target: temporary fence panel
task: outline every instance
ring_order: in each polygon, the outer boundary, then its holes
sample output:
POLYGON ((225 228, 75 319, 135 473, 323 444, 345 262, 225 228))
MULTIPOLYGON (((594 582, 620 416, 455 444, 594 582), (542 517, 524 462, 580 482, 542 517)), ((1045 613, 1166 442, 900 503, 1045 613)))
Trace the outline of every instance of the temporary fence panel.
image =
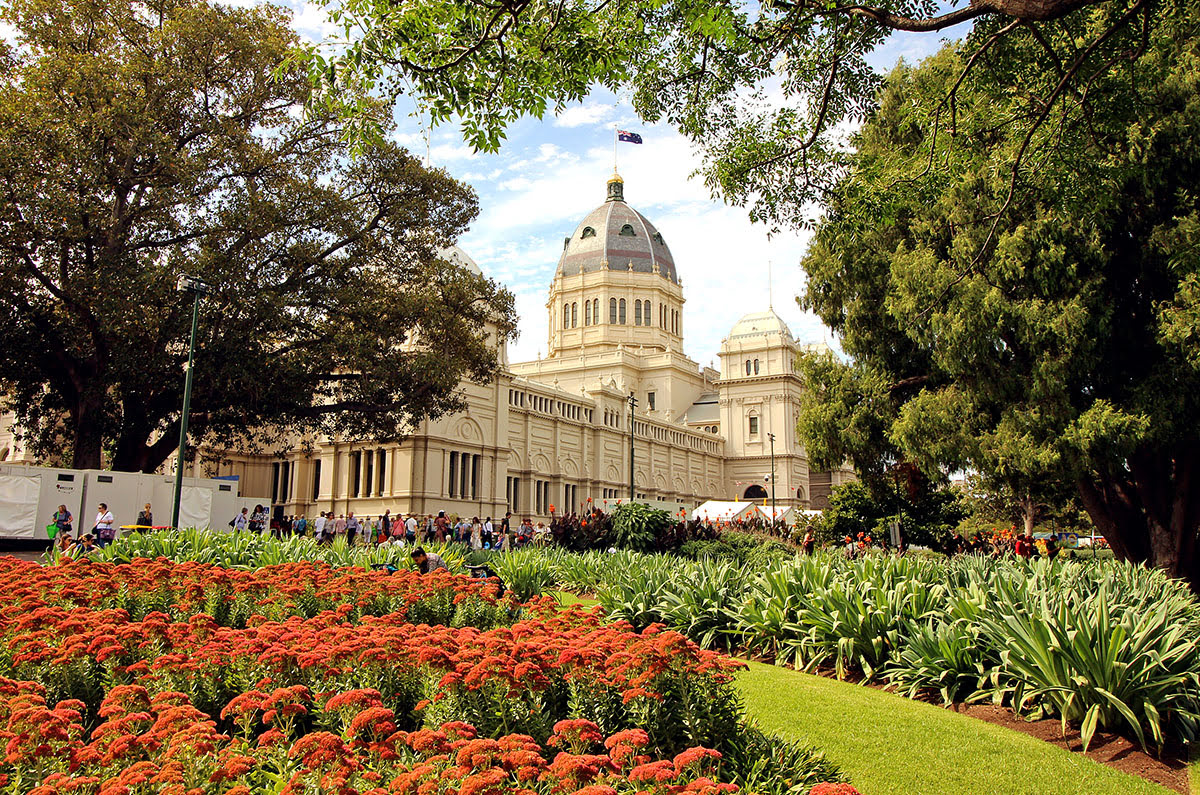
POLYGON ((23 509, 34 511, 34 518, 27 523, 23 518, 20 523, 0 525, 0 538, 47 539, 46 528, 60 505, 64 505, 73 517, 72 531, 77 532, 83 520, 84 479, 81 472, 59 468, 38 467, 26 465, 0 465, 0 475, 32 478, 37 484, 37 491, 32 497, 32 505, 23 509))
POLYGON ((141 499, 141 482, 145 476, 140 473, 99 470, 83 470, 86 481, 84 515, 81 519, 80 527, 85 532, 89 532, 94 527, 99 504, 104 503, 114 519, 115 537, 120 537, 122 526, 136 524, 139 513, 147 500, 141 499))
MULTIPOLYGON (((0 474, 0 537, 35 539, 39 515, 38 511, 41 477, 22 474, 0 474)), ((46 533, 43 526, 40 536, 45 537, 46 533)))
POLYGON ((238 482, 232 481, 216 480, 216 489, 213 493, 211 512, 211 528, 219 530, 231 530, 229 523, 236 513, 240 512, 240 505, 237 490, 238 482))

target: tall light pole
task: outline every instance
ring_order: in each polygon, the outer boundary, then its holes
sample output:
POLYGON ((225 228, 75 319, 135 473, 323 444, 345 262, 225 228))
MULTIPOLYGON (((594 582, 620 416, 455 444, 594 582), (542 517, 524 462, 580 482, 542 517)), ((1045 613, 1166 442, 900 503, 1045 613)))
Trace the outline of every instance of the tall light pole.
POLYGON ((633 392, 631 392, 628 397, 630 412, 630 444, 629 467, 629 486, 630 494, 629 498, 631 503, 635 501, 634 462, 634 410, 638 402, 633 392))
POLYGON ((177 292, 191 292, 193 296, 193 309, 187 366, 185 374, 185 382, 175 480, 171 527, 178 530, 181 499, 182 482, 184 470, 193 376, 194 353, 198 328, 198 316, 201 295, 210 296, 214 294, 213 288, 198 279, 185 274, 180 276, 177 282, 177 292))
POLYGON ((775 466, 774 447, 775 435, 769 432, 768 436, 770 443, 771 467, 771 492, 772 512, 771 516, 773 529, 777 518, 776 498, 775 477, 775 466))

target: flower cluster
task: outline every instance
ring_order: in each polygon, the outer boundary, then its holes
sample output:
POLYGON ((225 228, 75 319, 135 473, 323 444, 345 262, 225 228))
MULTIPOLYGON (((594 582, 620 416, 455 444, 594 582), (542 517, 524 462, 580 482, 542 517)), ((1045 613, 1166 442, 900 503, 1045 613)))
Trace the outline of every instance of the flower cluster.
POLYGON ((458 722, 412 731, 397 729, 377 690, 347 691, 327 699, 321 707, 309 691, 291 687, 246 694, 226 707, 244 727, 259 723, 269 728, 256 737, 219 732, 216 723, 179 692, 152 693, 137 685, 112 688, 101 704, 97 728, 88 733, 77 702, 46 703, 44 689, 37 683, 0 678, 0 740, 4 745, 0 785, 37 794, 134 795, 138 793, 249 795, 254 792, 359 794, 418 793, 562 795, 714 795, 738 792, 737 787, 716 781, 721 754, 696 746, 663 760, 645 754, 651 740, 644 730, 627 730, 605 738, 596 724, 581 720, 560 721, 548 741, 551 748, 561 748, 552 759, 532 737, 520 733, 484 738, 469 724, 458 722), (300 733, 296 716, 317 710, 331 728, 300 733))
POLYGON ((498 604, 499 584, 496 580, 471 579, 439 572, 423 577, 412 571, 385 572, 346 567, 336 568, 320 562, 298 562, 245 571, 204 564, 139 559, 127 565, 76 561, 53 567, 3 557, 0 561, 0 582, 5 584, 8 609, 0 619, 0 634, 17 625, 29 626, 29 616, 42 607, 120 610, 137 619, 158 612, 177 619, 202 614, 223 626, 245 626, 252 620, 282 620, 292 616, 312 616, 335 609, 350 621, 363 616, 398 616, 419 623, 451 623, 460 613, 482 618, 488 626, 497 624, 496 612, 485 609, 498 604))

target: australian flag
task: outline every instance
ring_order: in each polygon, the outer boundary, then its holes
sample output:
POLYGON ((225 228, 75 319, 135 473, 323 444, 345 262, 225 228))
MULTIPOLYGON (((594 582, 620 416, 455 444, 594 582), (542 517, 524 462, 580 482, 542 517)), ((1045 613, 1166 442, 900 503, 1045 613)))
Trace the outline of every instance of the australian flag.
POLYGON ((637 144, 642 144, 643 142, 642 138, 639 134, 622 130, 617 131, 619 141, 637 144))

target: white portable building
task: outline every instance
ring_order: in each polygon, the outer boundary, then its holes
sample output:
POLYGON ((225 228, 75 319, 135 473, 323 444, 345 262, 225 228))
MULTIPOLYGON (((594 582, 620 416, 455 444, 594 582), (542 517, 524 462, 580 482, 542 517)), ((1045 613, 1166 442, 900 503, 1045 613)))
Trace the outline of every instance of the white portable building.
POLYGON ((92 517, 85 518, 85 480, 82 471, 0 463, 0 538, 48 540, 46 529, 59 505, 65 505, 74 518, 73 529, 77 530, 92 517))

